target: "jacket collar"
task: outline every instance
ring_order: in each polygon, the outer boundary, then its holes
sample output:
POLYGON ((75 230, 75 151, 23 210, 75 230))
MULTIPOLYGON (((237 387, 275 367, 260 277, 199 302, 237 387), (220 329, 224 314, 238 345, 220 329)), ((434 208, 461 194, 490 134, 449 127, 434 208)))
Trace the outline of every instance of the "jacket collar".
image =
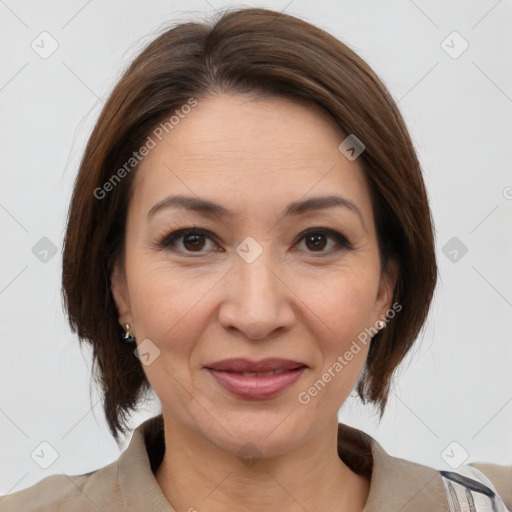
MULTIPOLYGON (((371 476, 371 484, 368 499, 363 512, 379 512, 383 511, 404 512, 449 512, 445 493, 439 472, 433 468, 391 456, 370 435, 340 422, 338 428, 338 455, 353 471, 371 476)), ((168 502, 156 480, 154 473, 162 459, 165 448, 163 422, 163 416, 159 415, 143 422, 135 431, 128 446, 119 458, 119 482, 121 494, 126 509, 135 512, 175 512, 168 502)))
POLYGON ((439 473, 436 469, 389 455, 376 440, 364 432, 339 422, 338 427, 338 453, 340 457, 350 468, 359 473, 371 474, 371 483, 369 495, 363 512, 379 512, 383 511, 404 512, 449 512, 445 491, 439 473))

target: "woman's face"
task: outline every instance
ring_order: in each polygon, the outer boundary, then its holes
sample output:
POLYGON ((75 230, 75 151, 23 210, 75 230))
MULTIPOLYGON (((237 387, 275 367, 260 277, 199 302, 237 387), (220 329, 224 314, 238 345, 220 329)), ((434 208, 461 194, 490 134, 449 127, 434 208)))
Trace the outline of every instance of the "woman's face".
POLYGON ((337 411, 353 388, 364 364, 370 344, 356 341, 365 328, 374 327, 390 306, 395 280, 381 275, 371 198, 359 162, 347 159, 338 148, 344 137, 323 113, 284 99, 255 100, 249 97, 220 95, 199 102, 144 158, 136 175, 127 219, 125 261, 113 273, 113 290, 123 327, 127 322, 136 339, 146 376, 161 402, 166 422, 210 441, 234 454, 250 441, 263 456, 277 455, 312 439, 337 418, 337 411), (320 208, 309 200, 339 195, 339 204, 320 208), (267 358, 287 360, 268 367, 250 365, 267 358), (234 358, 247 359, 250 366, 230 366, 222 361, 234 358), (195 203, 171 201, 177 195, 195 203), (261 374, 260 370, 278 370, 276 375, 261 374), (209 206, 200 208, 200 201, 207 201, 209 206))

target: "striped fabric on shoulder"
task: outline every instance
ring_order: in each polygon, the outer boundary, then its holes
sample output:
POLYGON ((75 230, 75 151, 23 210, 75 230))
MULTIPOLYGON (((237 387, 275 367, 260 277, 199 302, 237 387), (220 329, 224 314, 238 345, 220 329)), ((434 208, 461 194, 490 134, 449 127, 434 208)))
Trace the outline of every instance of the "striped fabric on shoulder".
POLYGON ((440 471, 443 483, 446 493, 450 512, 510 512, 506 507, 496 490, 488 478, 480 471, 473 467, 465 464, 456 471, 440 471))

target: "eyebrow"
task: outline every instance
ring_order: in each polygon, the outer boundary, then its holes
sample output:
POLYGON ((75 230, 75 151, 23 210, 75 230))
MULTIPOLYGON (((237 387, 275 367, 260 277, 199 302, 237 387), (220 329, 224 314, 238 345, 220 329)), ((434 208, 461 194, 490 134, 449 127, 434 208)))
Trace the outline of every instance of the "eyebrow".
MULTIPOLYGON (((232 216, 234 212, 215 202, 200 198, 181 195, 174 195, 166 198, 156 204, 148 211, 147 218, 151 217, 159 211, 168 208, 180 208, 201 213, 207 215, 222 217, 232 216)), ((332 195, 327 196, 320 196, 290 203, 286 208, 284 212, 283 217, 299 216, 311 212, 334 207, 343 207, 358 215, 365 229, 366 229, 363 217, 358 207, 351 201, 340 196, 332 195)))

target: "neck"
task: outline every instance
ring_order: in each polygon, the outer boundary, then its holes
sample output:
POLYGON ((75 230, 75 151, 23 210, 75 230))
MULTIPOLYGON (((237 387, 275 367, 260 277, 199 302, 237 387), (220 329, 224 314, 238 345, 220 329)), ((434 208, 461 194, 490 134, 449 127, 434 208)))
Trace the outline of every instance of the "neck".
POLYGON ((166 450, 161 464, 154 475, 164 494, 176 511, 186 511, 213 512, 237 509, 258 512, 283 509, 289 511, 340 511, 361 512, 366 502, 370 484, 368 480, 349 469, 337 455, 337 420, 333 421, 315 438, 293 451, 277 456, 244 463, 240 458, 217 447, 204 438, 165 418, 165 438, 166 450))

